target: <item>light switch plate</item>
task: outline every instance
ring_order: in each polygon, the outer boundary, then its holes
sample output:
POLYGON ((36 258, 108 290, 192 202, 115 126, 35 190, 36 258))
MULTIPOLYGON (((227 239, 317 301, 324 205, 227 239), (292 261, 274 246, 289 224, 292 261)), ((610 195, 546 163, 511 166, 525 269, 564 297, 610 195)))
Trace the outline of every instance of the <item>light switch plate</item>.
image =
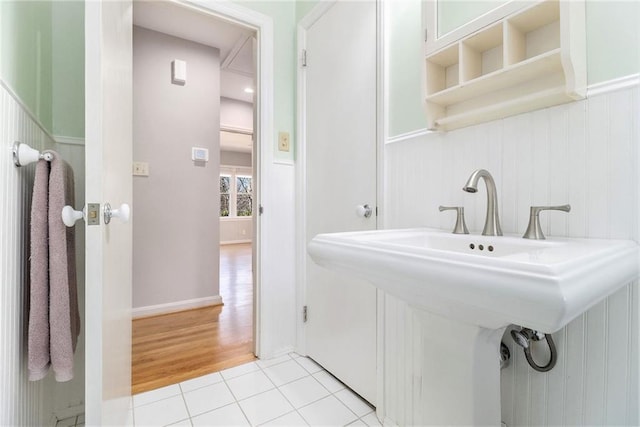
POLYGON ((145 162, 133 162, 133 176, 149 176, 149 164, 145 162))
POLYGON ((288 132, 279 132, 278 147, 279 151, 283 151, 286 152, 290 151, 290 137, 288 132))

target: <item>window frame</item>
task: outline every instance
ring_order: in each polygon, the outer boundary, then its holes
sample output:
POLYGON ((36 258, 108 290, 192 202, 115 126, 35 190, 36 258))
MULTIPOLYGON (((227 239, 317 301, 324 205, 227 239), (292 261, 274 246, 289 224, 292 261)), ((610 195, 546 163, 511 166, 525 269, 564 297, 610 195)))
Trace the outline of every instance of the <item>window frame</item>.
MULTIPOLYGON (((219 177, 228 176, 230 177, 229 195, 229 216, 218 216, 222 220, 226 220, 249 219, 253 218, 254 206, 252 201, 252 214, 249 216, 237 216, 237 202, 238 198, 237 183, 237 177, 247 177, 251 179, 251 185, 252 191, 248 193, 253 197, 254 180, 252 168, 246 167, 238 167, 220 166, 219 177)), ((223 193, 219 193, 220 197, 223 193)))
POLYGON ((227 194, 229 195, 228 207, 229 207, 228 215, 224 216, 220 215, 222 208, 222 204, 220 201, 219 212, 219 218, 228 218, 232 216, 233 205, 232 202, 232 193, 233 175, 225 172, 221 171, 219 175, 219 188, 221 187, 220 180, 224 177, 229 177, 229 190, 226 192, 219 191, 220 200, 222 199, 222 195, 227 194))

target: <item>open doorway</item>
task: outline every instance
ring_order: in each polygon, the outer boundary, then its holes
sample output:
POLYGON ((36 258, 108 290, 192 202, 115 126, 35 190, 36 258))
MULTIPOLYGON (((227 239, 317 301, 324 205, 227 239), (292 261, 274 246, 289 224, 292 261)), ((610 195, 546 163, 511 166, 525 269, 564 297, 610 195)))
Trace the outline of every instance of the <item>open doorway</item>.
POLYGON ((133 98, 134 108, 134 182, 133 303, 132 388, 134 393, 150 390, 237 365, 254 358, 254 284, 252 247, 254 243, 253 210, 255 196, 253 151, 253 90, 255 86, 254 31, 184 7, 175 2, 134 2, 134 78, 133 98))

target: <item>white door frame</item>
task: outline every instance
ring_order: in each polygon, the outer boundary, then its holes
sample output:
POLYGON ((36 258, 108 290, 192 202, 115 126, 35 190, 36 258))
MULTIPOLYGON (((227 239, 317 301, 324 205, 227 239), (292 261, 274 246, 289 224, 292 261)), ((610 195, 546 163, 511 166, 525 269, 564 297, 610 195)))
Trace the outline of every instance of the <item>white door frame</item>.
POLYGON ((257 58, 256 99, 255 106, 257 118, 257 132, 254 128, 254 134, 257 142, 254 146, 255 152, 254 157, 257 161, 256 174, 256 196, 254 200, 254 214, 257 214, 254 233, 256 280, 254 287, 254 351, 257 357, 261 357, 261 344, 264 338, 269 332, 262 328, 263 323, 261 306, 262 296, 266 290, 264 284, 269 283, 269 279, 264 276, 261 260, 263 251, 268 244, 263 238, 267 233, 261 222, 257 207, 262 205, 262 188, 272 185, 269 172, 273 163, 273 137, 274 122, 273 118, 274 102, 273 91, 274 83, 274 42, 273 23, 270 17, 243 6, 226 1, 198 0, 169 0, 197 13, 206 14, 256 31, 257 47, 257 58))
MULTIPOLYGON (((306 143, 306 74, 304 70, 302 53, 307 44, 307 32, 315 22, 329 10, 337 0, 326 0, 316 4, 311 11, 300 20, 297 26, 297 55, 298 59, 297 70, 297 133, 296 192, 297 196, 296 207, 296 282, 298 283, 296 297, 296 312, 301 314, 306 301, 306 272, 307 268, 306 229, 306 143)), ((388 127, 386 110, 387 88, 385 50, 384 0, 366 0, 376 1, 377 9, 376 51, 377 59, 377 152, 377 224, 378 228, 384 228, 384 151, 388 127)), ((378 308, 377 331, 377 416, 383 415, 383 383, 384 373, 383 369, 384 323, 384 292, 377 291, 378 308)), ((296 328, 296 350, 301 354, 306 355, 306 332, 303 322, 299 321, 296 328)))

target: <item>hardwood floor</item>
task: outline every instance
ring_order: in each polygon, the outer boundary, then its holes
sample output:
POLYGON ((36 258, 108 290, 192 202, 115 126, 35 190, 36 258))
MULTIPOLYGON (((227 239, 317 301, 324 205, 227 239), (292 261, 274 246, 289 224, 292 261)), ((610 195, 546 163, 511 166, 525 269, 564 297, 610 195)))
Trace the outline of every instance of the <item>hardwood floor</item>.
POLYGON ((158 388, 238 365, 255 359, 253 352, 253 292, 250 244, 220 246, 220 294, 223 298, 224 306, 213 306, 133 320, 132 337, 132 390, 134 394, 158 388))

